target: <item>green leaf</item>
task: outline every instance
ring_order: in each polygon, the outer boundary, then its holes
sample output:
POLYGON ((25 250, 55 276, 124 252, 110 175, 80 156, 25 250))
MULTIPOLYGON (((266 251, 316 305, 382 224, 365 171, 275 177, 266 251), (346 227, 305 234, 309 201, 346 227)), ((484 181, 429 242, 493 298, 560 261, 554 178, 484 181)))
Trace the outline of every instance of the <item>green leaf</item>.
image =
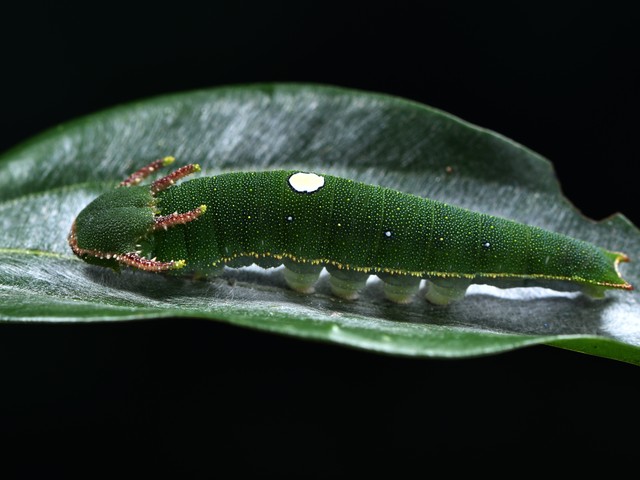
MULTIPOLYGON (((127 320, 164 317, 200 317, 263 330, 395 354, 438 357, 467 357, 501 352, 536 344, 547 344, 640 365, 640 309, 636 292, 611 292, 600 302, 579 295, 536 288, 501 290, 484 286, 472 286, 465 300, 444 308, 419 300, 408 306, 394 305, 383 299, 380 283, 374 281, 356 303, 331 297, 324 277, 313 296, 303 296, 286 289, 280 269, 262 270, 255 268, 228 271, 222 278, 200 282, 127 270, 119 274, 81 262, 71 254, 66 239, 72 220, 87 203, 148 162, 164 155, 176 155, 179 163, 200 162, 204 175, 233 170, 288 168, 322 171, 433 198, 561 232, 640 258, 640 232, 620 214, 597 223, 583 217, 561 194, 550 163, 538 155, 505 138, 428 107, 388 96, 320 86, 275 84, 213 89, 160 97, 104 111, 52 129, 0 156, 0 319, 9 322, 78 322, 127 320)), ((640 284, 638 263, 622 265, 624 276, 633 284, 640 284)))

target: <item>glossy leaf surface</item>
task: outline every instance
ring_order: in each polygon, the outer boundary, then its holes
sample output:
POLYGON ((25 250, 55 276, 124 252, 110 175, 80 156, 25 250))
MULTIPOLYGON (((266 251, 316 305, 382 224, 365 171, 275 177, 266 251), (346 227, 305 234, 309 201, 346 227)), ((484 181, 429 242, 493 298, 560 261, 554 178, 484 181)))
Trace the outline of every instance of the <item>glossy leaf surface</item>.
MULTIPOLYGON (((55 128, 9 151, 0 160, 0 320, 14 322, 72 322, 113 321, 169 317, 194 317, 222 321, 247 327, 396 354, 441 357, 462 357, 488 354, 544 343, 640 365, 640 306, 637 292, 610 292, 604 301, 594 301, 575 293, 564 293, 538 288, 504 290, 472 285, 465 300, 445 308, 433 306, 420 299, 404 307, 384 300, 380 283, 374 279, 356 303, 331 297, 325 276, 313 296, 303 296, 286 289, 281 269, 228 270, 223 277, 204 282, 131 271, 119 274, 83 263, 72 255, 65 240, 73 219, 86 204, 144 164, 163 155, 176 155, 178 164, 199 162, 205 176, 225 171, 288 168, 330 173, 437 199, 564 233, 640 258, 640 231, 620 215, 597 223, 583 218, 561 194, 550 163, 535 153, 499 135, 474 126, 442 112, 401 99, 363 92, 310 85, 258 85, 198 91, 155 98, 101 112, 55 128)), ((638 262, 622 265, 624 277, 634 285, 640 285, 638 262)))

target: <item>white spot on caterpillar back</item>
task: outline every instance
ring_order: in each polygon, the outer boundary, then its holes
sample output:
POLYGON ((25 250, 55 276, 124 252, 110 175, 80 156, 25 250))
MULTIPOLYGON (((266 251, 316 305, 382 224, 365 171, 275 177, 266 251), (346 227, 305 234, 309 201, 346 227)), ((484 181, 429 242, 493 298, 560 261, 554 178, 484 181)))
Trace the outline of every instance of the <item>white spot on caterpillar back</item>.
POLYGON ((294 191, 301 193, 314 193, 324 186, 325 181, 323 176, 312 173, 298 172, 291 175, 288 180, 289 184, 294 191))

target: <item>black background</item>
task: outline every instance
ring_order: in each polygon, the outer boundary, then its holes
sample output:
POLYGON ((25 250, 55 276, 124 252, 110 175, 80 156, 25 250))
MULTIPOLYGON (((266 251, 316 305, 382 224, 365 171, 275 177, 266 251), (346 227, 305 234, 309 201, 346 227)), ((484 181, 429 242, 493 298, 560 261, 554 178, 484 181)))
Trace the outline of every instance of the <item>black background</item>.
MULTIPOLYGON (((546 471, 554 460, 575 472, 631 464, 637 454, 639 368, 624 363, 542 346, 478 359, 444 360, 399 358, 265 334, 206 321, 163 320, 112 325, 5 325, 0 328, 0 440, 0 477, 25 478, 46 474, 47 478, 66 478, 72 473, 116 475, 166 473, 176 478, 210 478, 230 467, 236 473, 291 475, 324 478, 376 473, 408 475, 412 468, 425 475, 442 465, 450 473, 501 470, 507 461, 526 471, 536 467, 546 471)), ((620 210, 638 226, 640 218, 636 197, 640 43, 637 11, 612 3, 541 6, 540 2, 423 4, 420 8, 401 2, 374 4, 315 2, 225 2, 158 4, 79 4, 62 1, 2 9, 0 33, 2 102, 0 150, 5 150, 55 124, 114 105, 162 93, 229 84, 276 81, 324 83, 397 95, 437 107, 518 141, 553 161, 565 195, 586 215, 597 220, 620 210)))

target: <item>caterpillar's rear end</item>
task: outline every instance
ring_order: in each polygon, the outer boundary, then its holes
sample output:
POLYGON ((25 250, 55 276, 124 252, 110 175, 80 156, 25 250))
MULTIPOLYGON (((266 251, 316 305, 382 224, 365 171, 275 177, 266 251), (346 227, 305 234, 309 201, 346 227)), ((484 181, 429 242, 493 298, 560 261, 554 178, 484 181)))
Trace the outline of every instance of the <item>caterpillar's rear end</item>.
POLYGON ((631 285, 622 278, 619 269, 619 264, 629 260, 626 254, 607 250, 593 244, 543 229, 484 214, 477 214, 481 225, 478 238, 481 248, 475 248, 475 259, 470 261, 475 268, 476 273, 474 283, 487 283, 501 286, 520 283, 548 286, 561 290, 580 290, 592 297, 601 298, 607 289, 632 289, 631 285))

